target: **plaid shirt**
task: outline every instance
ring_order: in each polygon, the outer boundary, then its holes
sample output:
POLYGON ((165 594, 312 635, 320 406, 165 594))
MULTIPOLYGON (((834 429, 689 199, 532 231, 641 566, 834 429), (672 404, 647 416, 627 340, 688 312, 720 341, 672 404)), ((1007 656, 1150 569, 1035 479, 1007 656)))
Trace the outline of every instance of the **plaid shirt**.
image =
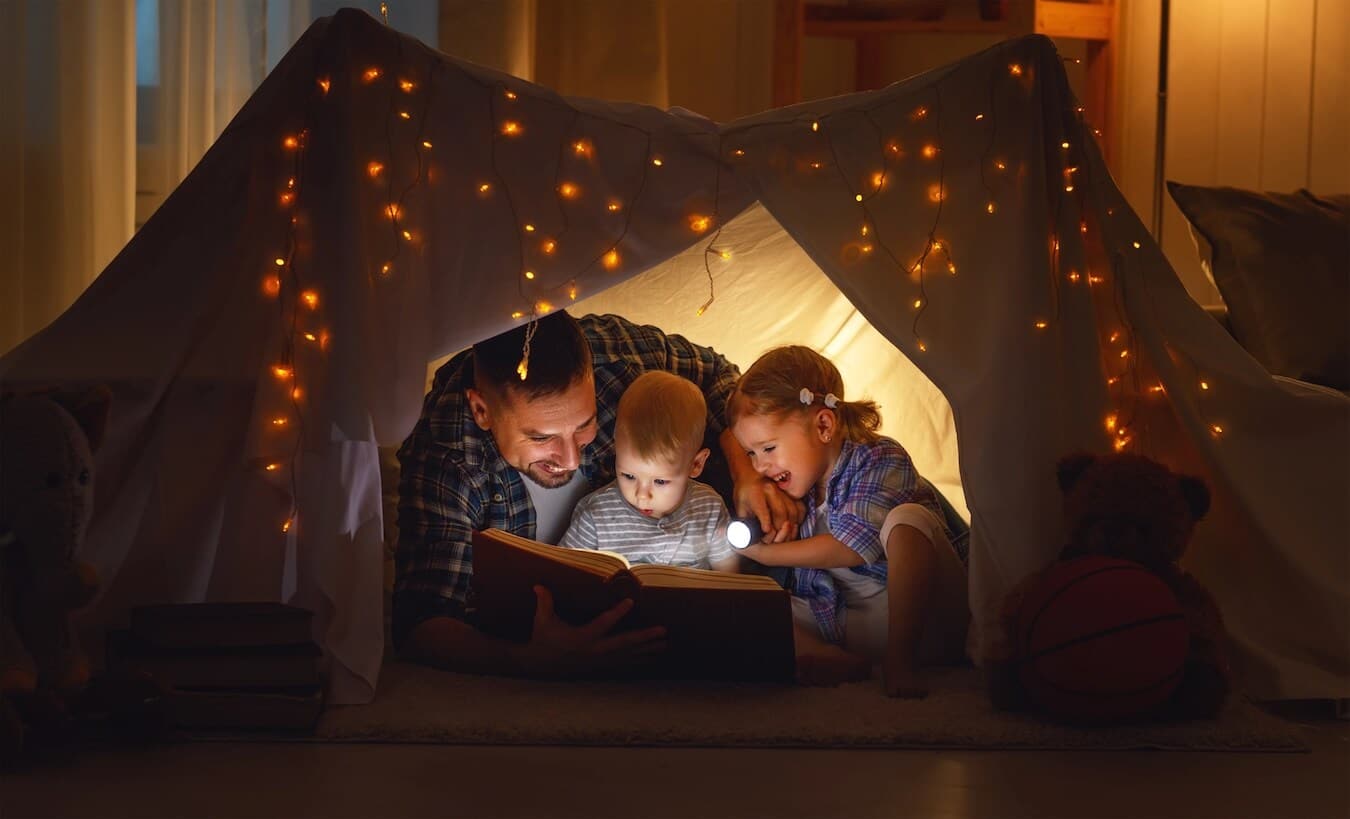
MULTIPOLYGON (((886 583, 887 565, 884 545, 880 541, 880 529, 890 511, 903 503, 919 503, 931 510, 942 523, 948 537, 952 536, 936 491, 917 471, 906 451, 893 439, 882 437, 876 443, 866 444, 845 441, 827 485, 828 533, 859 555, 866 561, 850 570, 886 583)), ((798 568, 793 570, 790 583, 792 593, 808 602, 824 637, 831 642, 841 642, 844 634, 843 610, 844 602, 828 572, 820 569, 798 568)), ((799 539, 816 535, 817 490, 813 489, 806 498, 806 516, 799 528, 799 539)))
MULTIPOLYGON (((480 429, 473 419, 464 391, 473 384, 473 352, 467 349, 438 369, 418 423, 398 452, 401 468, 393 632, 396 647, 418 623, 435 616, 465 617, 472 573, 472 531, 495 527, 532 539, 535 535, 535 512, 521 474, 503 459, 490 432, 480 429)), ((639 326, 614 315, 586 316, 578 320, 591 350, 596 392, 597 436, 581 453, 579 469, 592 490, 613 480, 615 419, 621 394, 643 371, 666 370, 695 382, 705 395, 709 411, 705 444, 715 449, 724 424, 726 402, 740 374, 737 368, 716 352, 650 326, 639 326)))

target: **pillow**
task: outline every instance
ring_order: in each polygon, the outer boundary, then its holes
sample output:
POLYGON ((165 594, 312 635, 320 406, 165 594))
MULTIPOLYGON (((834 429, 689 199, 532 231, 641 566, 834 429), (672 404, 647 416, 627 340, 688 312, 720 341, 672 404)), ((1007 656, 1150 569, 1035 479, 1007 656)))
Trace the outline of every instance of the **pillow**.
POLYGON ((1343 390, 1350 389, 1350 196, 1317 196, 1303 189, 1291 194, 1261 193, 1226 187, 1210 188, 1167 182, 1169 191, 1185 217, 1209 247, 1211 258, 1204 260, 1227 307, 1233 335, 1270 372, 1343 390))

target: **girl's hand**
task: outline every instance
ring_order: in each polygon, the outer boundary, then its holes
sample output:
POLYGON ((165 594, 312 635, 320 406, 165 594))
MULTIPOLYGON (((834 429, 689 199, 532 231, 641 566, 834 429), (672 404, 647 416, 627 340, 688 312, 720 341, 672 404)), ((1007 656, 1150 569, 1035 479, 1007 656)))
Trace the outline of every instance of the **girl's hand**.
POLYGON ((805 503, 786 494, 774 483, 755 473, 751 478, 735 483, 734 491, 737 517, 755 516, 759 521, 764 534, 764 543, 778 543, 795 538, 798 528, 805 513, 805 503))

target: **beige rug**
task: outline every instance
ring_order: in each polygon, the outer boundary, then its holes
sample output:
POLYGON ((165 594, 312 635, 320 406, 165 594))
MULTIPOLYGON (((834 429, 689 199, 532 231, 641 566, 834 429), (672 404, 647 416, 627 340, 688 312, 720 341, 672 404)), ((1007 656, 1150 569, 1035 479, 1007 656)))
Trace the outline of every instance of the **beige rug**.
POLYGON ((945 748, 995 749, 1151 749, 1221 751, 1307 751, 1298 729, 1244 702, 1234 703, 1219 720, 1176 724, 1134 725, 1091 731, 1046 723, 1028 716, 995 712, 988 703, 973 669, 943 669, 930 675, 932 694, 919 701, 892 700, 882 695, 877 681, 825 688, 716 683, 551 682, 455 674, 397 662, 385 667, 375 703, 331 708, 320 720, 315 736, 327 741, 531 745, 945 748))

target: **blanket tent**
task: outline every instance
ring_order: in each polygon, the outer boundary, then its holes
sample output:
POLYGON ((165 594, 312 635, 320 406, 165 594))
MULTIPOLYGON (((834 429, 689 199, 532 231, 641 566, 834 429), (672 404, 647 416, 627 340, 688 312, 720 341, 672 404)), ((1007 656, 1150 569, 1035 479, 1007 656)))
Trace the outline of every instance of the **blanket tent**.
POLYGON ((616 312, 716 348, 744 367, 772 344, 810 343, 842 365, 849 396, 877 397, 891 433, 972 521, 970 573, 974 652, 1003 591, 1056 554, 1062 538, 1054 462, 1074 449, 1138 451, 1207 478, 1217 497, 1187 560, 1222 605, 1248 691, 1259 698, 1350 697, 1347 558, 1350 401, 1343 395, 1268 374, 1191 299, 1110 178, 1050 40, 1028 36, 880 90, 796 105, 719 125, 686 111, 564 97, 510 76, 449 58, 354 11, 317 21, 255 93, 186 180, 70 309, 0 361, 4 386, 109 384, 115 396, 108 438, 98 457, 95 517, 81 555, 102 573, 103 593, 78 621, 87 632, 123 621, 130 606, 148 602, 265 599, 311 607, 331 666, 330 702, 361 702, 373 696, 383 655, 380 448, 397 445, 413 426, 425 392, 428 362, 552 309, 616 312))

